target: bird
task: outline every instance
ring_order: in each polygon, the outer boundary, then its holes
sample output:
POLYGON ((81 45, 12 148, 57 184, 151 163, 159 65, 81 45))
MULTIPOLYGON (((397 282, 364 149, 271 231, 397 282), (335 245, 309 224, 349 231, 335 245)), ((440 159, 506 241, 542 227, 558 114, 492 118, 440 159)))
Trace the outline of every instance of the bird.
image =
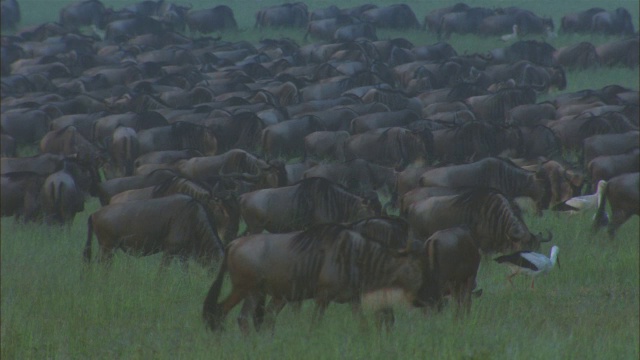
POLYGON ((518 25, 514 24, 512 28, 512 33, 504 35, 501 36, 501 40, 506 42, 509 41, 516 39, 517 39, 518 35, 518 25))
POLYGON ((556 262, 559 264, 558 256, 559 248, 558 246, 553 246, 550 253, 550 257, 546 257, 545 255, 529 251, 521 251, 511 254, 498 257, 493 260, 499 263, 505 263, 512 269, 512 273, 506 279, 512 284, 512 278, 519 273, 523 273, 532 277, 531 289, 534 289, 534 280, 536 276, 547 273, 555 266, 556 262))
POLYGON ((562 210, 567 210, 573 212, 577 212, 592 209, 598 208, 602 200, 602 197, 606 189, 607 185, 607 181, 601 179, 597 184, 596 192, 593 194, 574 197, 565 201, 563 204, 562 210))

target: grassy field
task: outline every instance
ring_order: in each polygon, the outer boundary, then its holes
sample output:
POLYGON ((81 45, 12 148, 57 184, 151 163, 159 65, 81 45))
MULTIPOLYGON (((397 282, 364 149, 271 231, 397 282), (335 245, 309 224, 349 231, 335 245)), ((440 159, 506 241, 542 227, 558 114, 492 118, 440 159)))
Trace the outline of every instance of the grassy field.
MULTIPOLYGON (((207 333, 200 317, 202 302, 214 277, 205 269, 193 263, 186 272, 177 264, 160 274, 158 255, 140 259, 118 253, 109 272, 97 264, 85 269, 80 258, 86 235, 86 216, 98 206, 94 200, 69 231, 38 226, 24 226, 3 218, 1 255, 2 333, 1 355, 2 359, 114 359, 282 358, 349 359, 423 358, 428 355, 450 359, 636 359, 639 353, 639 224, 637 216, 622 227, 618 237, 611 242, 604 234, 591 236, 589 230, 591 213, 567 217, 548 213, 542 218, 526 217, 532 231, 553 230, 555 243, 560 247, 561 267, 538 279, 534 290, 529 289, 529 278, 515 278, 513 287, 505 279, 508 269, 486 258, 481 265, 478 281, 484 292, 481 298, 474 300, 471 317, 456 322, 449 307, 442 313, 426 317, 414 310, 398 308, 395 330, 387 334, 377 334, 372 324, 368 332, 362 332, 346 305, 331 305, 319 328, 310 331, 312 303, 308 302, 299 315, 286 308, 278 317, 275 334, 260 333, 243 340, 235 322, 238 306, 227 319, 225 332, 207 333)), ((540 250, 548 253, 549 245, 540 250)))
MULTIPOLYGON (((278 316, 275 334, 262 333, 242 338, 235 323, 236 309, 227 319, 225 332, 207 333, 200 317, 202 303, 213 278, 213 274, 193 263, 186 272, 177 264, 159 274, 160 257, 156 256, 138 259, 118 253, 109 272, 95 263, 89 269, 83 266, 81 255, 86 237, 86 217, 99 206, 93 199, 68 231, 35 225, 24 226, 4 217, 1 222, 0 305, 0 359, 198 359, 202 358, 249 359, 337 359, 439 358, 444 359, 637 359, 640 354, 640 224, 637 216, 625 224, 615 240, 609 240, 604 232, 594 236, 589 231, 592 212, 570 217, 547 213, 541 218, 527 216, 526 220, 533 231, 553 230, 555 244, 560 247, 561 266, 537 281, 535 290, 529 289, 529 279, 515 278, 513 287, 506 282, 507 268, 496 264, 489 257, 482 262, 478 279, 484 295, 474 301, 471 317, 455 321, 451 309, 428 317, 410 309, 397 309, 395 330, 389 334, 379 334, 372 328, 367 332, 362 332, 346 305, 331 305, 319 328, 310 331, 312 303, 306 303, 299 315, 287 308, 278 316)), ((277 0, 249 1, 225 1, 234 10, 241 31, 223 34, 224 39, 257 41, 262 38, 290 37, 302 44, 302 31, 278 30, 258 31, 253 29, 254 15, 259 8, 282 2, 277 0)), ((618 84, 638 89, 639 71, 615 68, 568 73, 568 91, 618 84)), ((506 1, 488 0, 473 2, 474 6, 523 6, 541 15, 552 16, 557 26, 562 14, 595 6, 614 8, 600 1, 506 1)), ((23 26, 57 19, 58 9, 71 1, 22 0, 23 26)), ((496 39, 453 35, 450 42, 460 53, 485 51, 505 44, 496 39)), ((416 45, 436 43, 435 35, 419 31, 378 31, 379 38, 406 37, 416 45)), ((420 19, 430 10, 449 5, 450 1, 408 1, 420 19)), ((600 44, 611 38, 584 36, 560 36, 551 43, 557 47, 585 40, 600 44)), ((620 0, 614 5, 628 8, 638 28, 638 1, 620 0)), ((210 1, 193 0, 194 9, 214 6, 210 1)), ((315 0, 309 9, 327 6, 335 1, 315 0)), ((346 0, 339 2, 340 7, 356 6, 363 1, 346 0)), ((112 0, 104 2, 116 8, 131 1, 112 0)), ((392 3, 396 1, 384 0, 376 4, 392 3)), ((548 254, 549 244, 540 250, 548 254)))

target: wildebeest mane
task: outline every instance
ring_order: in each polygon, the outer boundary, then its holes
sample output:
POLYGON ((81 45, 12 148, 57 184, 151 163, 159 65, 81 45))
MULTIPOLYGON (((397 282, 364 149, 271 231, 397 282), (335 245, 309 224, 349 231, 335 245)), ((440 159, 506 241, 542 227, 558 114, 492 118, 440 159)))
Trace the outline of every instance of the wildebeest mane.
POLYGON ((327 179, 317 177, 313 177, 298 181, 294 197, 294 205, 299 218, 306 224, 313 216, 314 211, 321 209, 332 218, 337 219, 347 219, 357 204, 360 198, 355 195, 350 193, 346 188, 327 179))
POLYGON ((211 196, 211 191, 207 186, 194 180, 190 180, 180 176, 174 176, 161 183, 153 188, 152 195, 153 198, 161 197, 170 194, 178 193, 188 195, 195 199, 202 201, 210 200, 211 196))
POLYGON ((376 242, 386 247, 393 249, 401 249, 407 247, 409 225, 405 218, 399 217, 379 216, 377 217, 372 217, 356 221, 349 224, 349 228, 360 233, 366 238, 376 242))

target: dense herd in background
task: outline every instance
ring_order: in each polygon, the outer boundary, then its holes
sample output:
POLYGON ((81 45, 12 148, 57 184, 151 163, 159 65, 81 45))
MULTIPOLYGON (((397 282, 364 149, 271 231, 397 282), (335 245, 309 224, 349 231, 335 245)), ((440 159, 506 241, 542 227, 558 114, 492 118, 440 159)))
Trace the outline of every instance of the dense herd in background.
MULTIPOLYGON (((265 39, 256 44, 201 36, 212 32, 238 29, 232 9, 225 5, 199 10, 165 1, 143 1, 121 9, 106 8, 99 0, 84 0, 61 9, 59 21, 26 28, 2 36, 2 216, 13 216, 20 221, 70 225, 83 209, 86 194, 98 197, 103 207, 89 217, 85 259, 91 261, 91 240, 95 231, 102 260, 108 260, 117 248, 142 256, 164 251, 163 266, 175 258, 196 258, 207 264, 222 258, 222 267, 204 303, 203 316, 213 330, 239 301, 245 301, 239 322, 246 333, 249 315, 258 329, 267 314, 277 314, 287 302, 316 299, 316 321, 330 302, 350 302, 359 311, 361 302, 377 302, 379 321, 388 323, 393 316, 385 302, 387 291, 399 291, 403 300, 416 306, 441 306, 443 295, 451 294, 468 313, 481 253, 536 250, 553 236, 529 231, 515 197, 531 198, 537 214, 550 209, 579 210, 571 200, 584 195, 596 197, 595 230, 609 223, 609 235, 639 210, 638 91, 615 85, 563 94, 537 103, 538 94, 567 87, 565 70, 615 66, 638 67, 638 37, 627 9, 591 9, 562 16, 559 33, 587 32, 621 36, 599 46, 584 42, 558 49, 542 41, 517 39, 530 34, 557 37, 553 21, 517 7, 494 9, 471 7, 462 3, 426 14, 422 26, 409 5, 309 8, 301 2, 264 8, 257 13, 255 27, 293 27, 322 42, 299 45, 290 39, 265 39), (500 37, 513 43, 486 53, 461 55, 447 42, 416 46, 405 39, 377 40, 376 28, 423 29, 447 40, 452 33, 500 37), (225 272, 231 273, 233 290, 227 299, 217 304, 225 272), (39 156, 17 157, 17 147, 39 143, 39 156), (246 224, 246 234, 237 240, 241 220, 246 224), (577 153, 579 160, 570 162, 564 155, 577 153)), ((21 18, 17 1, 2 1, 2 30, 15 29, 21 18)))

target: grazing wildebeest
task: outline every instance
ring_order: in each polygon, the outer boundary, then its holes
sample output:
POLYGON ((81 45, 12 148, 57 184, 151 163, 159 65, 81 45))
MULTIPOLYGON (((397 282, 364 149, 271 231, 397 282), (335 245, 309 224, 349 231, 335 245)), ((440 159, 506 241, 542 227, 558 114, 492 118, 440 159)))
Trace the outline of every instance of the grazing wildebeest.
POLYGON ((59 17, 59 21, 64 27, 73 28, 81 26, 87 26, 94 25, 100 28, 104 28, 105 24, 105 17, 108 12, 100 0, 84 0, 72 3, 60 10, 59 17))
POLYGON ((608 233, 610 238, 614 238, 619 227, 623 224, 633 215, 640 215, 640 173, 636 172, 617 176, 609 180, 605 189, 600 195, 599 206, 593 222, 593 229, 595 233, 602 227, 608 224, 608 233), (606 206, 607 200, 611 203, 611 219, 609 223, 606 214, 606 206))
MULTIPOLYGON (((273 297, 266 310, 274 319, 287 302, 314 299, 317 303, 312 322, 314 326, 320 320, 330 302, 350 303, 354 312, 362 315, 361 307, 369 305, 376 310, 379 320, 392 320, 393 315, 390 309, 394 301, 410 304, 415 298, 421 285, 425 257, 421 254, 416 255, 389 249, 339 224, 318 225, 302 233, 252 235, 236 239, 229 246, 217 277, 213 283, 203 303, 203 317, 209 330, 219 330, 228 312, 240 302, 244 302, 238 321, 241 330, 246 336, 249 332, 248 317, 258 309, 267 294, 273 297), (232 291, 222 303, 218 303, 224 277, 228 270, 232 283, 232 291)), ((262 320, 254 318, 254 324, 258 327, 262 320)))
POLYGON ((496 189, 509 197, 530 197, 536 204, 536 210, 540 213, 551 205, 555 205, 564 201, 573 196, 569 180, 564 174, 556 174, 555 162, 546 166, 542 165, 535 172, 522 169, 508 160, 497 158, 486 158, 473 163, 436 168, 423 173, 420 179, 420 185, 426 187, 488 187, 496 189))
POLYGON ((410 163, 414 162, 418 159, 426 159, 427 155, 425 142, 418 132, 398 127, 391 127, 372 130, 361 134, 354 135, 347 139, 344 144, 344 150, 345 160, 351 160, 359 158, 384 166, 394 167, 401 170, 410 163))
POLYGON ((225 5, 221 5, 208 9, 192 10, 187 13, 185 20, 191 33, 202 33, 206 34, 216 31, 233 30, 237 29, 237 24, 232 9, 225 5))
POLYGON ((594 193, 600 180, 608 180, 616 176, 628 173, 640 171, 640 149, 636 147, 636 148, 626 153, 617 155, 599 156, 595 158, 588 163, 587 168, 591 178, 592 190, 594 193))
POLYGON ((521 217, 520 210, 506 197, 497 191, 489 188, 475 188, 457 195, 431 197, 409 206, 408 218, 411 228, 411 237, 423 238, 431 236, 437 231, 461 225, 466 225, 470 228, 475 245, 484 253, 500 252, 507 253, 522 250, 537 250, 541 241, 550 241, 551 236, 547 239, 543 239, 541 235, 532 234, 521 217))
POLYGON ((0 216, 5 217, 14 216, 15 221, 25 221, 23 222, 37 221, 40 217, 41 213, 40 192, 46 176, 35 172, 27 171, 20 171, 19 172, 3 173, 1 176, 0 189, 2 196, 0 196, 0 216))
POLYGON ((468 315, 471 309, 471 294, 476 285, 477 272, 480 264, 481 256, 473 240, 470 229, 463 227, 455 227, 436 232, 426 240, 424 247, 428 261, 426 276, 431 280, 424 282, 431 286, 425 289, 427 300, 433 302, 440 310, 444 295, 450 294, 456 302, 456 311, 459 316, 461 311, 468 315))
POLYGON ((307 5, 301 2, 294 3, 286 3, 269 7, 259 10, 256 14, 256 20, 255 27, 306 27, 308 23, 309 17, 307 5))
POLYGON ((263 189, 241 195, 240 200, 241 214, 247 225, 247 233, 260 233, 265 229, 270 232, 277 233, 299 230, 315 224, 331 222, 346 222, 381 214, 381 205, 376 194, 366 198, 355 195, 349 192, 343 187, 323 178, 309 178, 301 181, 295 185, 271 189, 263 189))
POLYGON ((216 226, 224 241, 228 242, 234 239, 237 235, 239 227, 239 205, 237 196, 229 191, 217 190, 206 185, 179 176, 175 176, 155 186, 151 186, 140 189, 127 190, 117 194, 111 198, 109 204, 114 204, 118 203, 164 197, 176 194, 183 194, 188 195, 202 203, 212 213, 216 226))
POLYGON ((179 257, 185 266, 188 257, 192 257, 205 265, 210 265, 213 260, 224 256, 224 246, 218 235, 216 227, 211 216, 201 203, 187 195, 178 194, 166 197, 115 204, 103 207, 88 217, 88 234, 83 254, 86 262, 91 261, 91 242, 94 230, 100 247, 100 261, 110 261, 115 250, 120 249, 137 256, 145 256, 163 252, 161 268, 168 266, 173 257, 179 257))

